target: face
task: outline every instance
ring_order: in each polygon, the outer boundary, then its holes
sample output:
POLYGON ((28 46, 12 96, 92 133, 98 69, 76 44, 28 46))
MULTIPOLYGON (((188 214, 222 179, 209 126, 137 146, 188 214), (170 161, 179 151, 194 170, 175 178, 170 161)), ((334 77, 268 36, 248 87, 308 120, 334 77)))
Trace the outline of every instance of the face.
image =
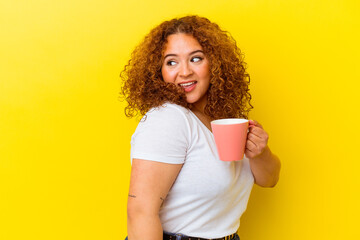
POLYGON ((192 103, 196 108, 201 109, 206 106, 207 98, 207 93, 210 82, 210 75, 209 62, 205 55, 201 46, 195 38, 187 34, 179 33, 170 35, 167 40, 167 44, 165 45, 164 60, 162 67, 162 75, 165 82, 172 83, 184 89, 186 96, 187 103, 192 103))

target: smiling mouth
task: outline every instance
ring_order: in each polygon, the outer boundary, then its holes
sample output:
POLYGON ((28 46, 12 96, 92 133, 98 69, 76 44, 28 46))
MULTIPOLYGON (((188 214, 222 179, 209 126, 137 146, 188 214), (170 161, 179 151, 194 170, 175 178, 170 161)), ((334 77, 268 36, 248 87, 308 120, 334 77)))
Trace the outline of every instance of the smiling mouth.
POLYGON ((189 82, 180 84, 178 85, 184 88, 186 88, 190 87, 198 82, 196 81, 192 81, 194 82, 189 82))
POLYGON ((186 93, 192 92, 195 88, 197 84, 197 81, 194 81, 190 82, 178 84, 181 88, 183 88, 186 93))

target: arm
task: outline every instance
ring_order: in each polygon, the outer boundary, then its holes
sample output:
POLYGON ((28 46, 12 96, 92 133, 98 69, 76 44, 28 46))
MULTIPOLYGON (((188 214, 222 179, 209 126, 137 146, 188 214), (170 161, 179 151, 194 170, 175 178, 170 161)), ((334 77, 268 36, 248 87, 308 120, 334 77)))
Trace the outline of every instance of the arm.
POLYGON ((159 216, 160 207, 180 171, 182 164, 170 164, 138 159, 133 159, 130 182, 130 187, 127 207, 128 233, 129 240, 162 240, 163 232, 159 216))
POLYGON ((255 183, 263 187, 274 187, 278 181, 281 165, 279 158, 273 154, 267 144, 268 140, 268 135, 265 131, 260 124, 255 121, 249 120, 249 129, 248 138, 246 144, 245 154, 249 158, 251 170, 253 174, 255 179, 255 183))

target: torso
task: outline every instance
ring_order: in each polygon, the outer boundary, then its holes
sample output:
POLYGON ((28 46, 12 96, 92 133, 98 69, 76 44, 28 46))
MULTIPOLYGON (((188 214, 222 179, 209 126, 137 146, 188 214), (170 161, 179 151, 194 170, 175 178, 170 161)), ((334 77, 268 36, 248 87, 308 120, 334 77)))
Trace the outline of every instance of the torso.
MULTIPOLYGON (((163 114, 159 114, 158 119, 168 119, 169 125, 162 125, 161 127, 169 138, 164 142, 157 143, 164 149, 171 149, 172 143, 176 143, 175 153, 179 153, 178 149, 182 146, 186 146, 183 150, 185 155, 183 166, 167 196, 160 210, 159 214, 163 229, 169 232, 178 233, 205 238, 215 238, 232 234, 239 228, 239 220, 246 207, 250 194, 254 180, 250 169, 248 159, 244 158, 244 161, 230 162, 225 162, 219 160, 214 139, 210 126, 211 118, 199 111, 186 109, 170 103, 167 108, 163 110, 163 114), (183 129, 184 131, 176 131, 173 129, 183 129), (176 118, 176 128, 173 122, 176 118), (188 133, 183 136, 182 133, 188 133), (179 112, 173 111, 177 109, 179 112)), ((154 144, 159 141, 151 140, 154 144)), ((154 129, 149 126, 145 129, 154 129)), ((150 120, 151 115, 145 122, 150 120)), ((153 116, 156 117, 156 111, 153 116)))
POLYGON ((209 117, 196 111, 191 111, 175 104, 168 103, 164 107, 151 109, 147 114, 146 120, 140 121, 131 141, 131 158, 134 158, 171 164, 182 164, 181 170, 166 197, 160 209, 159 214, 163 230, 168 232, 177 233, 204 238, 217 238, 229 235, 237 231, 240 223, 239 219, 246 208, 254 180, 248 159, 244 157, 243 161, 231 162, 220 161, 211 129, 209 117))

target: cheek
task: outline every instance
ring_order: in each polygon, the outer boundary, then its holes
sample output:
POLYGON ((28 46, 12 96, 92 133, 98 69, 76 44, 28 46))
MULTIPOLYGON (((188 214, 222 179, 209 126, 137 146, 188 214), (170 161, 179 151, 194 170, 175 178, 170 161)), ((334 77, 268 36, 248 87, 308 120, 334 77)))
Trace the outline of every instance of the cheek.
POLYGON ((205 67, 201 69, 201 73, 200 73, 203 79, 204 78, 210 80, 210 70, 209 66, 203 66, 205 67))
POLYGON ((166 70, 162 70, 162 76, 164 81, 167 82, 174 82, 174 73, 173 73, 170 71, 166 70))

